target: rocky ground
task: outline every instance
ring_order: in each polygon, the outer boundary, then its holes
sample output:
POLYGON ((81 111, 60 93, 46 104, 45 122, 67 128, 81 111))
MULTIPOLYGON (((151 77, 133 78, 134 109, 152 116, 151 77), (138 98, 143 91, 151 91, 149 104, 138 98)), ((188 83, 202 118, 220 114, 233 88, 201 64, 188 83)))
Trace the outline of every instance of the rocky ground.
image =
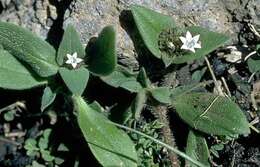
MULTIPOLYGON (((137 71, 140 65, 138 57, 140 54, 146 54, 139 50, 138 46, 135 46, 133 41, 138 40, 136 32, 134 30, 134 25, 131 14, 129 12, 129 6, 132 4, 140 4, 160 12, 171 16, 175 19, 177 24, 184 25, 189 25, 196 24, 214 31, 224 33, 232 37, 232 41, 228 44, 236 47, 243 57, 247 55, 260 41, 260 37, 252 29, 249 25, 253 25, 258 33, 260 32, 260 0, 183 0, 82 0, 0 0, 0 17, 1 21, 6 21, 21 25, 31 30, 57 47, 63 33, 62 28, 69 24, 73 24, 81 35, 81 39, 83 43, 87 44, 90 38, 98 34, 105 25, 114 25, 117 31, 119 63, 124 65, 137 71)), ((225 147, 221 153, 220 158, 215 160, 217 164, 225 166, 244 166, 260 166, 260 159, 259 134, 253 134, 225 147)), ((244 85, 245 89, 239 89, 232 78, 228 77, 228 71, 232 67, 239 71, 236 76, 237 81, 247 81, 251 74, 247 71, 246 63, 242 63, 234 65, 220 56, 227 51, 221 48, 216 54, 216 58, 210 58, 212 64, 216 73, 217 77, 226 77, 232 93, 236 98, 240 100, 242 109, 247 111, 251 109, 252 103, 249 95, 258 79, 260 78, 257 74, 251 83, 244 85)), ((181 84, 189 83, 191 78, 191 71, 200 65, 201 61, 195 63, 182 66, 177 70, 174 80, 181 84)), ((14 161, 16 156, 27 159, 19 154, 23 153, 11 153, 5 150, 7 146, 0 141, 0 164, 9 156, 14 161)), ((0 108, 9 104, 14 97, 7 96, 7 92, 3 91, 0 95, 0 99, 6 99, 0 103, 0 108)), ((158 73, 152 70, 148 75, 156 81, 158 73)), ((259 111, 257 116, 252 117, 248 113, 247 115, 250 122, 259 116, 259 111)), ((170 74, 167 74, 161 78, 167 79, 170 74)), ((256 122, 255 127, 259 129, 260 124, 256 122)), ((15 163, 10 166, 20 166, 15 163)), ((27 96, 32 95, 28 91, 27 96)), ((24 97, 28 100, 31 97, 24 97)), ((4 128, 2 124, 0 129, 4 128)))

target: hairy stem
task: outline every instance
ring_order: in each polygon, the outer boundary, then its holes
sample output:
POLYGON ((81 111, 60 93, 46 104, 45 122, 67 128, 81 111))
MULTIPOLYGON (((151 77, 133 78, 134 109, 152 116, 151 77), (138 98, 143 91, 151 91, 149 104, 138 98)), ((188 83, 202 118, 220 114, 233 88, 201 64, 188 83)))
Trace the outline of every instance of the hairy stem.
MULTIPOLYGON (((157 105, 159 106, 154 107, 154 109, 160 122, 163 123, 162 133, 164 137, 165 143, 173 147, 176 147, 175 140, 175 139, 172 132, 170 128, 169 122, 167 114, 168 112, 167 107, 162 105, 157 105)), ((171 162, 171 166, 174 167, 179 167, 180 165, 180 163, 177 156, 174 152, 169 152, 169 158, 171 162)))

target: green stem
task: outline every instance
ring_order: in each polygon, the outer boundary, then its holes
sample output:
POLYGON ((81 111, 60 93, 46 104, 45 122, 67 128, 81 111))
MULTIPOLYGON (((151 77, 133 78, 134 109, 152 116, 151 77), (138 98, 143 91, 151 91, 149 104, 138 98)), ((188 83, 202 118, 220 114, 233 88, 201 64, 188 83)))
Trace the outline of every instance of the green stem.
POLYGON ((123 125, 118 124, 110 121, 107 122, 111 124, 112 124, 120 128, 133 132, 149 139, 156 143, 161 145, 177 154, 178 155, 182 157, 196 165, 200 167, 207 167, 198 161, 192 158, 183 152, 179 151, 179 150, 174 148, 169 145, 164 143, 159 140, 156 139, 150 136, 136 130, 123 125))

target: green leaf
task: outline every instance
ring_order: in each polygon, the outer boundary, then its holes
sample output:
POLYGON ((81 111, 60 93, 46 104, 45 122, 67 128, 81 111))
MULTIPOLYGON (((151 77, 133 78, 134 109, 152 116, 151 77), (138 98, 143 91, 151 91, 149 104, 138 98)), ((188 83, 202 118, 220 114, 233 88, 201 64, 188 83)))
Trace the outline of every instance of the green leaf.
POLYGON ((43 77, 47 77, 56 74, 58 70, 58 66, 55 59, 56 53, 55 49, 45 41, 35 35, 29 31, 25 29, 10 23, 0 22, 0 43, 3 47, 5 50, 9 51, 12 55, 21 60, 22 60, 32 67, 32 69, 39 75, 43 77))
POLYGON ((113 27, 111 26, 106 26, 102 31, 95 42, 90 48, 89 52, 88 53, 88 68, 90 71, 96 75, 101 76, 106 76, 110 74, 115 70, 117 62, 116 51, 116 33, 113 27))
POLYGON ((138 5, 134 5, 130 7, 136 24, 136 25, 143 40, 148 49, 152 52, 151 53, 158 58, 161 58, 161 53, 159 49, 158 43, 158 39, 159 35, 164 29, 171 28, 175 26, 175 24, 172 18, 172 17, 161 14, 154 11, 138 5))
POLYGON ((87 84, 89 77, 89 72, 86 68, 82 67, 78 69, 76 69, 70 70, 66 68, 60 68, 59 71, 60 74, 67 87, 68 87, 71 92, 72 93, 76 95, 81 95, 84 91, 87 85, 87 84))
POLYGON ((33 72, 30 72, 30 69, 26 67, 23 63, 20 62, 8 52, 3 50, 0 50, 0 86, 1 88, 18 90, 29 89, 38 86, 43 85, 47 83, 47 81, 33 74, 33 72))
POLYGON ((41 111, 43 111, 49 106, 53 103, 56 97, 56 93, 52 91, 50 87, 47 86, 44 90, 41 102, 41 111))
POLYGON ((111 74, 107 76, 103 77, 101 77, 101 80, 105 82, 105 83, 109 85, 117 88, 120 87, 125 89, 131 92, 139 92, 142 88, 141 84, 138 82, 137 81, 136 76, 132 73, 126 69, 120 66, 118 66, 115 71, 111 74))
POLYGON ((151 84, 151 83, 148 77, 144 68, 142 67, 140 70, 140 71, 137 77, 137 81, 141 84, 143 88, 149 88, 151 84))
POLYGON ((179 86, 173 89, 172 88, 171 95, 171 99, 174 100, 178 98, 179 98, 179 96, 189 93, 197 91, 200 89, 201 89, 206 86, 206 85, 210 83, 211 82, 200 82, 202 83, 198 83, 187 85, 179 86))
POLYGON ((146 91, 147 90, 143 89, 141 90, 137 93, 135 98, 132 103, 130 107, 131 111, 131 112, 136 120, 139 120, 140 118, 141 113, 143 109, 147 99, 146 91))
POLYGON ((205 67, 200 70, 196 70, 195 73, 194 71, 192 75, 192 79, 195 83, 199 83, 201 80, 207 69, 206 67, 205 67))
POLYGON ((216 135, 231 135, 242 134, 246 135, 250 133, 249 124, 245 116, 238 106, 238 105, 233 102, 228 98, 208 93, 185 93, 187 94, 179 95, 177 99, 173 99, 172 104, 175 108, 177 113, 185 122, 195 129, 211 134, 216 135))
POLYGON ((247 60, 248 68, 249 66, 249 71, 252 73, 259 72, 260 70, 260 59, 258 59, 254 58, 256 59, 250 58, 247 60))
POLYGON ((150 92, 152 97, 159 102, 168 104, 171 103, 171 98, 170 100, 171 94, 171 92, 169 88, 167 87, 159 87, 151 89, 148 91, 150 92))
POLYGON ((200 36, 199 40, 201 43, 201 49, 196 49, 196 51, 195 53, 191 52, 188 52, 182 55, 183 56, 176 57, 173 59, 173 63, 178 64, 184 63, 198 59, 202 58, 216 49, 221 46, 225 44, 229 39, 227 36, 219 33, 213 32, 201 27, 195 26, 194 26, 186 28, 188 32, 189 30, 193 37, 194 36, 199 34, 200 36))
POLYGON ((42 157, 45 161, 50 162, 54 160, 55 158, 55 157, 51 155, 49 150, 40 150, 42 157))
POLYGON ((39 150, 36 145, 37 145, 37 141, 34 139, 30 138, 26 140, 25 143, 24 148, 29 151, 29 150, 34 151, 38 151, 39 150))
POLYGON ((32 163, 32 167, 47 167, 45 165, 39 164, 37 161, 33 161, 32 163))
POLYGON ((118 129, 113 125, 108 122, 109 120, 99 112, 88 106, 82 98, 78 96, 73 96, 73 100, 75 105, 75 108, 78 113, 78 123, 81 130, 92 152, 102 166, 120 166, 133 167, 137 166, 137 156, 134 145, 126 133, 118 129))
POLYGON ((42 137, 39 139, 38 147, 39 145, 40 150, 44 150, 48 148, 48 143, 49 143, 48 139, 46 139, 42 137))
POLYGON ((83 58, 85 57, 85 51, 80 41, 80 39, 79 35, 75 29, 72 25, 68 25, 65 31, 60 45, 58 51, 57 58, 57 62, 59 65, 63 65, 64 61, 64 57, 65 58, 67 54, 71 54, 71 55, 76 52, 78 56, 78 57, 83 58))
MULTIPOLYGON (((206 166, 210 166, 209 161, 209 152, 207 144, 205 138, 198 133, 190 129, 187 141, 186 154, 193 158, 194 159, 200 162, 206 166)), ((186 161, 186 166, 193 167, 197 167, 197 165, 193 164, 190 162, 186 161)))
POLYGON ((49 141, 49 137, 51 133, 51 129, 45 129, 43 133, 43 135, 40 139, 38 145, 40 149, 40 150, 44 150, 48 148, 49 141))

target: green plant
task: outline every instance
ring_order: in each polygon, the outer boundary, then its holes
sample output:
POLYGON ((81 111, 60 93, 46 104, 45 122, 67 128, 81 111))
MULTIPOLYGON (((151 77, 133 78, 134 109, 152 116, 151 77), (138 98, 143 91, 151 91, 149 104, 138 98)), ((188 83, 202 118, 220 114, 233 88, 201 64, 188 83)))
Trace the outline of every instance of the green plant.
MULTIPOLYGON (((201 162, 207 166, 209 165, 209 151, 203 133, 198 133, 195 131, 200 131, 210 135, 225 136, 230 136, 234 137, 240 134, 247 135, 250 133, 249 124, 246 118, 238 106, 230 98, 210 93, 196 92, 196 88, 203 87, 204 83, 198 83, 201 79, 201 75, 206 72, 204 68, 201 74, 196 74, 194 78, 198 84, 194 85, 188 85, 182 86, 172 89, 168 87, 159 87, 153 86, 147 77, 144 68, 140 70, 139 74, 132 73, 127 70, 118 67, 115 72, 108 76, 100 78, 109 85, 116 87, 121 87, 131 92, 136 93, 136 97, 123 115, 122 122, 126 121, 130 118, 138 120, 145 104, 156 106, 160 104, 168 105, 176 111, 182 120, 186 122, 192 129, 188 137, 186 153, 195 159, 201 162)), ((145 45, 154 56, 163 60, 166 66, 172 63, 177 64, 185 63, 193 60, 202 58, 225 43, 229 38, 224 35, 218 33, 212 32, 200 27, 191 27, 183 28, 176 26, 172 18, 143 7, 134 4, 131 9, 137 27, 145 45), (194 40, 193 47, 189 48, 185 40, 194 40), (186 32, 186 38, 182 36, 185 36, 182 32, 186 32), (164 43, 165 48, 162 47, 164 43)))
MULTIPOLYGON (((93 153, 102 165, 107 166, 108 163, 113 166, 119 164, 125 166, 135 166, 137 159, 133 144, 129 137, 125 133, 118 129, 113 125, 105 123, 107 118, 92 108, 80 97, 86 88, 90 73, 97 76, 104 76, 109 74, 114 71, 116 62, 115 43, 115 31, 112 26, 105 27, 99 35, 97 39, 92 45, 86 53, 80 41, 79 36, 71 24, 66 28, 59 48, 56 53, 55 49, 47 43, 27 30, 12 24, 0 22, 0 42, 1 46, 0 55, 0 70, 1 76, 0 83, 0 87, 7 89, 19 90, 32 88, 38 86, 45 86, 42 101, 41 110, 43 111, 53 103, 57 94, 62 94, 72 98, 77 112, 78 122, 80 128, 93 153), (58 75, 62 78, 63 82, 66 87, 62 85, 57 85, 58 75), (120 143, 124 147, 117 147, 120 143), (106 161, 106 157, 109 157, 109 161, 106 161), (96 123, 97 120, 101 123, 96 123), (127 149, 125 145, 129 146, 127 149)), ((47 145, 46 134, 44 138, 40 138, 38 145, 36 141, 32 139, 28 139, 25 146, 29 155, 31 155, 40 150, 42 158, 51 162, 53 158, 47 150, 47 145)))
POLYGON ((26 149, 26 154, 29 156, 41 156, 44 161, 49 162, 53 161, 56 158, 50 154, 49 147, 49 137, 51 133, 51 129, 45 129, 43 132, 42 136, 40 137, 38 141, 32 138, 28 138, 25 142, 24 148, 26 149))
MULTIPOLYGON (((159 150, 159 145, 168 149, 185 158, 190 166, 209 166, 209 152, 205 138, 205 134, 221 136, 236 136, 240 134, 246 135, 250 133, 249 125, 241 110, 230 98, 210 93, 197 92, 193 90, 206 84, 199 83, 206 69, 193 76, 198 84, 181 86, 173 89, 167 86, 155 86, 149 79, 144 68, 141 68, 139 72, 135 73, 117 64, 116 55, 116 33, 112 26, 105 27, 94 42, 90 44, 88 48, 84 49, 76 30, 70 25, 66 28, 58 50, 56 50, 49 44, 25 29, 9 23, 0 22, 0 87, 5 89, 22 90, 40 86, 44 87, 40 110, 44 111, 54 103, 56 96, 60 94, 73 103, 78 125, 91 151, 101 165, 106 166, 137 166, 138 160, 136 149, 140 153, 150 149, 153 153, 159 150), (189 125, 190 129, 187 143, 186 154, 169 145, 158 140, 155 132, 148 127, 148 131, 143 130, 151 136, 122 125, 130 120, 138 121, 146 104, 153 107, 156 116, 157 107, 166 106, 175 110, 183 121, 189 125), (107 118, 103 112, 103 108, 96 102, 90 103, 91 99, 84 100, 83 94, 91 77, 97 77, 110 86, 123 88, 136 96, 124 112, 111 113, 107 118), (142 136, 136 137, 136 146, 126 133, 117 127, 142 136), (109 119, 114 120, 115 113, 121 124, 113 123, 109 119), (158 145, 153 145, 152 141, 158 145)), ((153 55, 163 61, 167 65, 184 63, 202 58, 225 43, 229 39, 224 35, 209 31, 201 27, 178 27, 172 18, 134 4, 131 9, 138 30, 146 46, 153 55)), ((55 161, 48 149, 49 130, 42 135, 38 142, 34 139, 27 139, 25 147, 29 156, 39 152, 44 161, 55 161)), ((144 163, 151 163, 149 157, 141 157, 144 163)))

